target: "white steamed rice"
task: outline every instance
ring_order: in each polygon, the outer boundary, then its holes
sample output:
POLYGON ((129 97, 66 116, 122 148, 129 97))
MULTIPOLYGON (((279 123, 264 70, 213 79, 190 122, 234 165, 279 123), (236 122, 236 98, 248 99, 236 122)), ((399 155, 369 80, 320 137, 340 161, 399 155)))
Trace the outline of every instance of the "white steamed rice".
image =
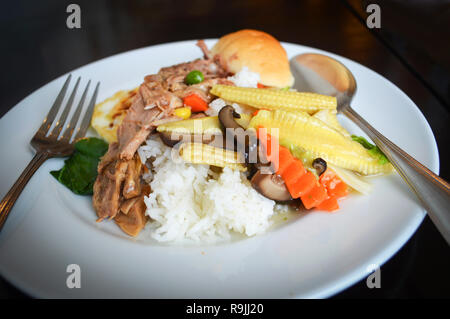
POLYGON ((188 240, 206 242, 215 242, 228 239, 233 231, 250 236, 264 233, 272 224, 271 218, 274 213, 275 202, 263 196, 253 189, 243 173, 226 168, 220 173, 213 172, 207 165, 201 165, 185 163, 177 156, 173 157, 176 152, 162 143, 158 137, 153 137, 137 150, 142 162, 152 161, 152 172, 144 176, 150 183, 152 193, 144 199, 147 207, 146 214, 151 217, 149 230, 152 237, 158 241, 164 242, 188 240))
MULTIPOLYGON (((236 86, 241 87, 245 87, 256 88, 258 83, 260 79, 260 75, 258 73, 250 71, 245 65, 239 72, 234 75, 227 78, 229 81, 233 82, 236 86)), ((246 113, 252 114, 255 111, 252 108, 227 101, 220 98, 217 98, 210 103, 208 110, 205 111, 206 115, 211 116, 216 116, 220 110, 222 108, 227 105, 232 105, 239 114, 246 113)))
POLYGON ((241 87, 245 87, 256 88, 260 80, 260 76, 258 73, 250 71, 248 67, 244 66, 239 72, 234 75, 230 77, 228 77, 228 80, 232 81, 236 86, 241 87))

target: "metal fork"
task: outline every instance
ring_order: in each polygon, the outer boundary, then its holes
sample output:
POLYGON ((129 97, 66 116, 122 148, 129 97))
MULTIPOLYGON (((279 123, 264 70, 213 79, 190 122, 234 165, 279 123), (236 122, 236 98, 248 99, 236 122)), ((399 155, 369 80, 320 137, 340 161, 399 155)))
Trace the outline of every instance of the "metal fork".
POLYGON ((40 127, 31 140, 30 143, 36 154, 6 195, 0 203, 0 230, 1 230, 15 202, 30 179, 43 162, 52 157, 65 157, 71 155, 74 150, 74 145, 77 140, 85 136, 87 130, 90 124, 91 119, 100 83, 101 82, 97 82, 96 87, 85 114, 77 128, 78 121, 82 110, 91 81, 88 82, 77 107, 65 128, 64 125, 70 112, 80 81, 80 77, 78 77, 74 88, 58 120, 54 123, 61 106, 71 79, 71 75, 69 75, 65 82, 54 103, 40 127), (53 124, 54 124, 53 130, 49 131, 53 124))

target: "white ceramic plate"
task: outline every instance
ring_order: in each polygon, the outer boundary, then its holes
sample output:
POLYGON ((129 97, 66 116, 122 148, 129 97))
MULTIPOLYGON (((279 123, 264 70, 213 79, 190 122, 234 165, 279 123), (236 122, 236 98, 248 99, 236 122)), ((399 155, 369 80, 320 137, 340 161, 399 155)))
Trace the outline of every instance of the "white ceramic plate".
MULTIPOLYGON (((122 233, 113 222, 95 223, 96 217, 89 198, 74 195, 54 179, 48 171, 62 167, 63 159, 53 159, 46 162, 32 178, 16 204, 0 236, 0 273, 17 287, 36 297, 69 297, 230 298, 264 298, 325 297, 335 294, 368 275, 372 264, 381 265, 395 253, 413 234, 426 214, 398 175, 373 180, 374 190, 370 196, 351 196, 342 202, 341 210, 335 213, 311 213, 291 220, 264 235, 219 245, 199 246, 171 246, 158 244, 143 235, 136 239, 131 239, 122 233), (78 264, 81 270, 81 288, 69 289, 66 284, 69 264, 78 264)), ((289 57, 306 52, 316 52, 328 54, 344 63, 354 74, 358 84, 358 91, 353 102, 354 108, 373 125, 393 141, 436 173, 439 167, 437 146, 428 123, 413 102, 400 90, 380 75, 350 60, 323 51, 294 44, 283 43, 289 57)), ((71 75, 102 82, 98 102, 119 90, 132 88, 139 84, 147 74, 155 73, 162 67, 198 58, 202 55, 193 40, 154 46, 120 54, 88 65, 73 71, 71 75)), ((20 102, 0 120, 0 197, 5 194, 32 157, 28 143, 60 89, 67 74, 41 88, 20 102)), ((362 135, 361 131, 343 118, 344 125, 353 133, 362 135)), ((210 48, 216 40, 208 40, 207 44, 210 48)))

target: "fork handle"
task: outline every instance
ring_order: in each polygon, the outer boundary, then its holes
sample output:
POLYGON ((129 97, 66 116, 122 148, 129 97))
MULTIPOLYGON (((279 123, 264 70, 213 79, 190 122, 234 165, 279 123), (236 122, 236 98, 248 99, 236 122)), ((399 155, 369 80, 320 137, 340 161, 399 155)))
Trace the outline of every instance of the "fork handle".
POLYGON ((376 130, 355 111, 349 105, 341 112, 358 125, 375 143, 388 158, 399 174, 402 177, 417 196, 427 211, 430 218, 448 243, 450 245, 450 189, 449 184, 413 158, 376 130))
POLYGON ((0 203, 0 230, 1 230, 9 214, 17 199, 28 182, 33 175, 45 160, 49 158, 48 153, 44 152, 38 152, 36 154, 8 192, 4 197, 0 203))

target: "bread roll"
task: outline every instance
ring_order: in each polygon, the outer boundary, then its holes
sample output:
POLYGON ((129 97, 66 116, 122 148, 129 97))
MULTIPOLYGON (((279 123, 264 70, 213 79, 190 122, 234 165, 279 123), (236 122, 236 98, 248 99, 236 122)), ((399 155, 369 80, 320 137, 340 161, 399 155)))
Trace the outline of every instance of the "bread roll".
POLYGON ((290 71, 288 58, 286 52, 278 40, 266 33, 261 31, 246 29, 231 33, 220 38, 211 51, 214 56, 218 55, 221 63, 230 73, 237 73, 245 66, 254 72, 259 73, 260 77, 260 83, 267 86, 282 88, 293 85, 294 79, 290 71))

